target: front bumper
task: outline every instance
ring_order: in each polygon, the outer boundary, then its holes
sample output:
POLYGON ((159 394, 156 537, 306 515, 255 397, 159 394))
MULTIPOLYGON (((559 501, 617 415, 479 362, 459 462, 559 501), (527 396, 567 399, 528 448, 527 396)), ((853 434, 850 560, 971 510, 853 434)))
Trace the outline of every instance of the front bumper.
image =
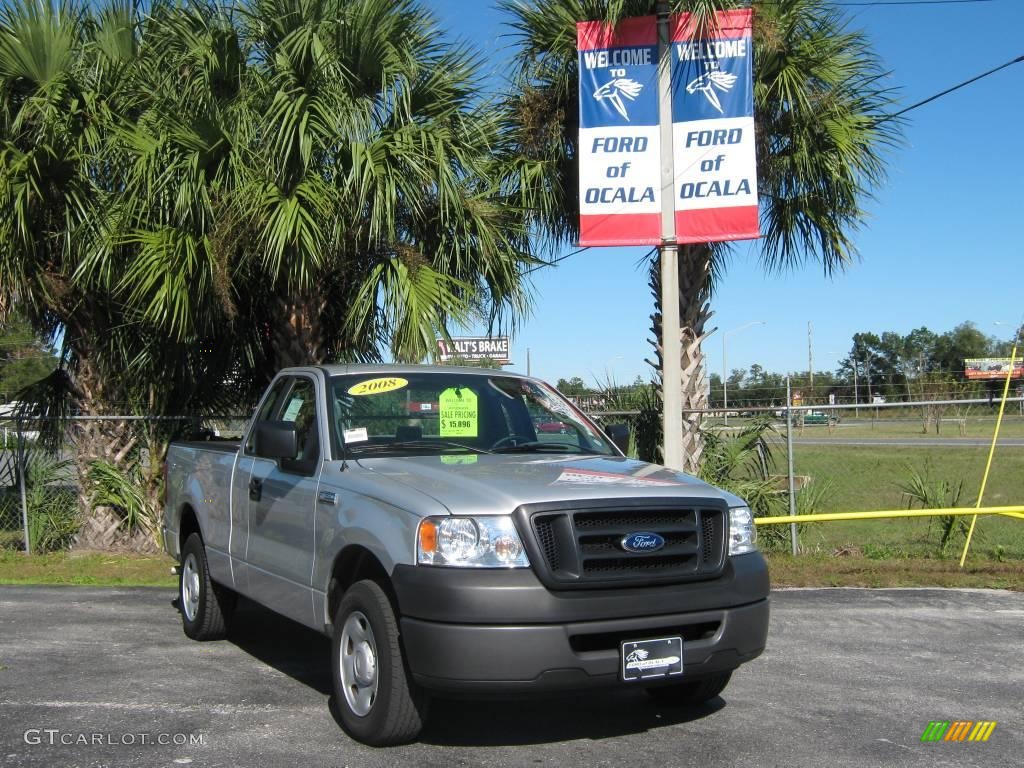
POLYGON ((161 530, 162 543, 164 551, 176 560, 180 561, 180 554, 178 546, 178 532, 170 529, 165 525, 162 525, 161 530))
POLYGON ((684 679, 693 679, 733 669, 759 655, 765 647, 769 615, 767 569, 760 554, 732 558, 721 578, 712 581, 655 587, 555 593, 543 588, 530 571, 464 571, 457 569, 398 567, 393 577, 401 613, 401 630, 408 664, 416 682, 429 689, 473 694, 552 691, 630 684, 621 683, 619 649, 621 641, 679 635, 684 638, 684 679))

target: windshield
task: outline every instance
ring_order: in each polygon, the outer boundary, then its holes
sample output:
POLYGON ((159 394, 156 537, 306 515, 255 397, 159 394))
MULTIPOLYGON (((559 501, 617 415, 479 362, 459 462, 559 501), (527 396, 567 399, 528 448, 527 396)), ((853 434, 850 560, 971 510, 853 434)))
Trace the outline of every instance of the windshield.
POLYGON ((336 453, 353 457, 485 453, 546 453, 618 455, 617 451, 582 413, 547 384, 507 376, 436 372, 413 372, 385 376, 374 374, 336 376, 331 378, 331 402, 336 453))

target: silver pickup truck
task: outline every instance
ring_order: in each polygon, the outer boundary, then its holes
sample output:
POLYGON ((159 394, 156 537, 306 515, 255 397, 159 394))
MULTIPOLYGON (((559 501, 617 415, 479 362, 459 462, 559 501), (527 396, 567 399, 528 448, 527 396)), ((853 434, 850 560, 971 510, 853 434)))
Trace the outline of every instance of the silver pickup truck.
POLYGON ((626 458, 620 448, 629 433, 617 428, 604 432, 553 388, 536 379, 498 371, 444 367, 347 365, 283 369, 270 384, 241 442, 173 442, 167 457, 167 498, 162 532, 166 550, 180 562, 180 606, 185 634, 198 641, 223 638, 238 594, 332 638, 332 675, 340 719, 352 737, 377 746, 415 739, 425 720, 431 694, 493 695, 606 686, 639 686, 663 704, 692 704, 716 697, 739 665, 758 656, 765 646, 769 612, 767 564, 756 548, 752 515, 742 500, 684 474, 626 458))

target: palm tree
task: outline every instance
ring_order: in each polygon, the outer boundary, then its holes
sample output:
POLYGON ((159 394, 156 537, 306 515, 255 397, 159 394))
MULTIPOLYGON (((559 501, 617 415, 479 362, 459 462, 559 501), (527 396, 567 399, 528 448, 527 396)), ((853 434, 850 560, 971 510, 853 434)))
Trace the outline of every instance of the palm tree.
MULTIPOLYGON (((119 184, 118 169, 101 154, 112 114, 131 112, 130 69, 136 55, 135 18, 130 4, 116 0, 92 11, 70 2, 29 2, 5 5, 0 12, 0 305, 0 314, 17 307, 43 336, 61 339, 61 367, 37 387, 37 391, 62 396, 73 389, 83 415, 99 416, 124 395, 123 382, 107 375, 103 363, 112 345, 127 337, 121 312, 110 295, 85 288, 75 277, 80 263, 102 238, 96 222, 119 184)), ((95 421, 76 423, 81 512, 89 510, 87 470, 92 461, 103 457, 118 460, 136 448, 137 440, 122 424, 95 421)))
MULTIPOLYGON (((761 204, 761 264, 770 272, 817 262, 827 275, 844 268, 855 256, 853 235, 864 220, 863 204, 884 177, 883 151, 898 140, 898 123, 884 118, 891 99, 877 58, 863 34, 847 29, 844 19, 827 0, 754 0, 754 95, 758 150, 758 179, 761 204)), ((506 112, 521 149, 510 173, 535 228, 554 244, 570 242, 578 237, 576 142, 578 124, 575 22, 582 20, 604 20, 612 24, 623 18, 651 14, 656 10, 653 0, 506 0, 522 62, 506 112)), ((730 248, 724 244, 706 243, 679 247, 680 313, 682 332, 683 409, 698 411, 707 407, 703 342, 714 329, 708 327, 712 294, 724 272, 730 248)), ((684 419, 684 448, 689 472, 697 472, 703 449, 699 413, 689 412, 684 419)), ((672 12, 692 11, 706 27, 714 11, 744 5, 730 0, 673 0, 672 12)), ((649 275, 656 305, 651 327, 657 375, 661 373, 660 266, 655 258, 649 275)))
POLYGON ((148 97, 144 111, 125 136, 129 189, 111 215, 112 249, 127 249, 127 264, 105 287, 126 297, 150 326, 177 340, 230 335, 249 377, 266 380, 278 367, 342 359, 375 359, 387 348, 395 358, 417 360, 435 354, 435 338, 452 322, 480 315, 513 321, 528 305, 523 272, 533 262, 522 216, 500 186, 500 168, 491 154, 502 143, 500 121, 478 97, 471 52, 442 43, 429 12, 409 0, 255 0, 250 5, 155 5, 147 21, 142 78, 148 97))
MULTIPOLYGON (((383 356, 418 360, 434 352, 434 339, 451 321, 478 316, 512 323, 528 305, 523 272, 533 262, 522 216, 501 184, 502 123, 479 97, 473 53, 444 43, 425 9, 407 0, 258 0, 237 4, 156 0, 143 14, 132 0, 111 0, 101 6, 65 0, 20 0, 0 11, 0 314, 17 305, 41 332, 60 340, 62 367, 36 391, 74 396, 79 413, 95 417, 135 410, 156 414, 244 409, 280 365, 383 356)), ((130 479, 145 446, 151 452, 144 481, 152 507, 169 427, 134 429, 121 421, 75 423, 84 545, 105 544, 119 521, 90 504, 98 462, 130 479)))

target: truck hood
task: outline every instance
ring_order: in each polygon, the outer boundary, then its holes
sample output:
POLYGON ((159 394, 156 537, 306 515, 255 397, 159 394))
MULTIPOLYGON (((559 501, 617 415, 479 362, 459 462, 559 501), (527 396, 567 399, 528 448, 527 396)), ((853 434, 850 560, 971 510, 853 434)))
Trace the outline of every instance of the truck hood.
POLYGON ((508 514, 521 504, 605 499, 650 498, 724 499, 732 506, 743 505, 743 500, 689 475, 660 466, 626 458, 527 454, 505 455, 472 455, 463 455, 360 459, 357 463, 363 469, 419 491, 441 503, 453 514, 508 514))

